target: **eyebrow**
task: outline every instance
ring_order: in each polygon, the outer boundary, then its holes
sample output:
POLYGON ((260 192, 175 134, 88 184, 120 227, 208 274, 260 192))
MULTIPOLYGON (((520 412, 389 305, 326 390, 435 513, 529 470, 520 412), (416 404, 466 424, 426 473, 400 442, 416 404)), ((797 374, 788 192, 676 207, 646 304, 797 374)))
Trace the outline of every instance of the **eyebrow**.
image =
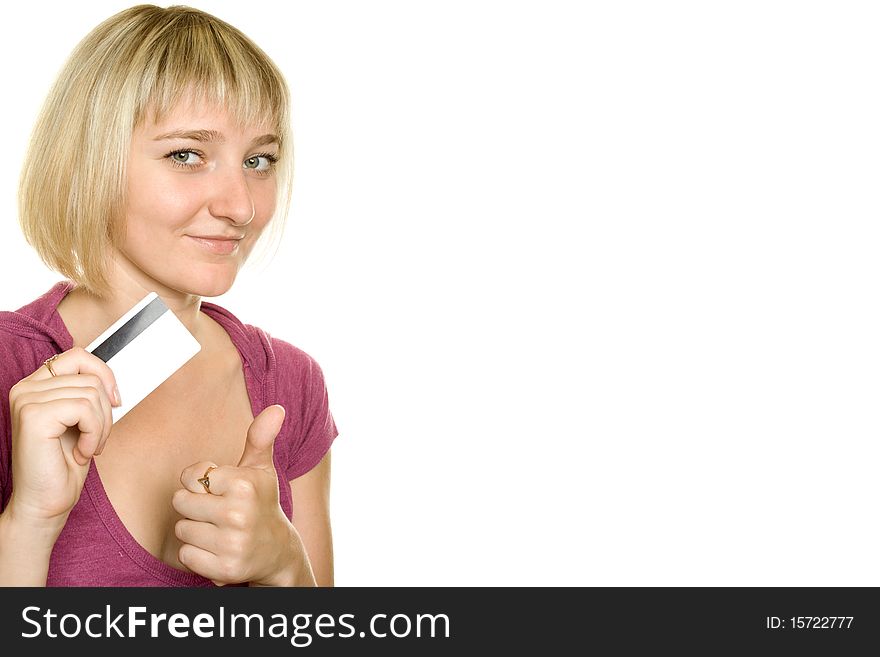
MULTIPOLYGON (((225 143, 225 138, 223 134, 214 130, 195 130, 179 129, 154 137, 154 141, 160 141, 172 139, 186 139, 204 142, 210 142, 225 143)), ((255 147, 275 143, 280 143, 280 139, 275 134, 265 134, 255 138, 251 143, 249 147, 255 147)))

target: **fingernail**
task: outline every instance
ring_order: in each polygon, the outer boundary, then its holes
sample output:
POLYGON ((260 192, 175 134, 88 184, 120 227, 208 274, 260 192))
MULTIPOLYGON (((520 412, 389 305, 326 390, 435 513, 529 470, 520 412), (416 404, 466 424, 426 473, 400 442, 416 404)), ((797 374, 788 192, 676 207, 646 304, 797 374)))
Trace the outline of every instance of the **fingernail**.
POLYGON ((120 406, 121 404, 121 400, 118 388, 117 386, 114 386, 113 392, 115 404, 116 406, 120 406))

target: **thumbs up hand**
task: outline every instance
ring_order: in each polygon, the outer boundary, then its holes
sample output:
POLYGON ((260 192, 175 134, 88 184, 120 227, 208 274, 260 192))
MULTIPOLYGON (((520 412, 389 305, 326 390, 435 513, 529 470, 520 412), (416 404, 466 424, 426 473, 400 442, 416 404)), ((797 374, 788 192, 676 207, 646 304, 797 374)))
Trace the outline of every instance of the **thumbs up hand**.
POLYGON ((172 507, 183 517, 175 524, 175 534, 182 543, 177 555, 182 565, 220 585, 243 582, 272 585, 296 585, 292 573, 310 573, 311 569, 302 567, 307 558, 299 536, 280 506, 277 474, 274 466, 273 453, 274 441, 283 423, 285 412, 282 406, 274 405, 266 408, 251 422, 242 455, 237 466, 218 466, 210 462, 198 462, 184 469, 180 478, 183 488, 176 491, 172 499, 172 507))

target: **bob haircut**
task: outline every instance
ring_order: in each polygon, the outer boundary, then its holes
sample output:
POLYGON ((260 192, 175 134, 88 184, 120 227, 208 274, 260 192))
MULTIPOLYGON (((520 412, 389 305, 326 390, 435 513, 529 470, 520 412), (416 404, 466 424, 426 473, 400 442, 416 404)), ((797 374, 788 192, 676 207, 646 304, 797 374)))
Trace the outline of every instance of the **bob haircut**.
POLYGON ((278 195, 269 233, 276 245, 290 206, 293 178, 293 161, 289 88, 279 69, 263 51, 238 29, 207 13, 185 6, 137 5, 116 14, 95 27, 73 50, 50 90, 32 131, 29 152, 45 154, 46 158, 27 158, 21 173, 18 198, 20 222, 25 238, 47 265, 98 297, 107 298, 112 292, 109 279, 110 247, 118 247, 124 238, 128 156, 133 132, 151 110, 153 121, 160 122, 184 97, 226 110, 239 127, 269 122, 280 140, 276 175, 278 195))

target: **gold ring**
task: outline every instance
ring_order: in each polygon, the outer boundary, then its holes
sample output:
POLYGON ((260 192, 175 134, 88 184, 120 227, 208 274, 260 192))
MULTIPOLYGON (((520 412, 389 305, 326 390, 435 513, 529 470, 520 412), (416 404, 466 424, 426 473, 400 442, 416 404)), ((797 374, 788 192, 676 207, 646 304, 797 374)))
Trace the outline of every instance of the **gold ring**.
POLYGON ((211 494, 210 485, 209 473, 217 467, 215 466, 209 466, 205 472, 204 476, 196 480, 202 485, 207 493, 211 494))
POLYGON ((43 363, 47 368, 52 376, 57 376, 52 367, 51 362, 58 358, 61 354, 53 354, 50 358, 46 359, 43 363))

